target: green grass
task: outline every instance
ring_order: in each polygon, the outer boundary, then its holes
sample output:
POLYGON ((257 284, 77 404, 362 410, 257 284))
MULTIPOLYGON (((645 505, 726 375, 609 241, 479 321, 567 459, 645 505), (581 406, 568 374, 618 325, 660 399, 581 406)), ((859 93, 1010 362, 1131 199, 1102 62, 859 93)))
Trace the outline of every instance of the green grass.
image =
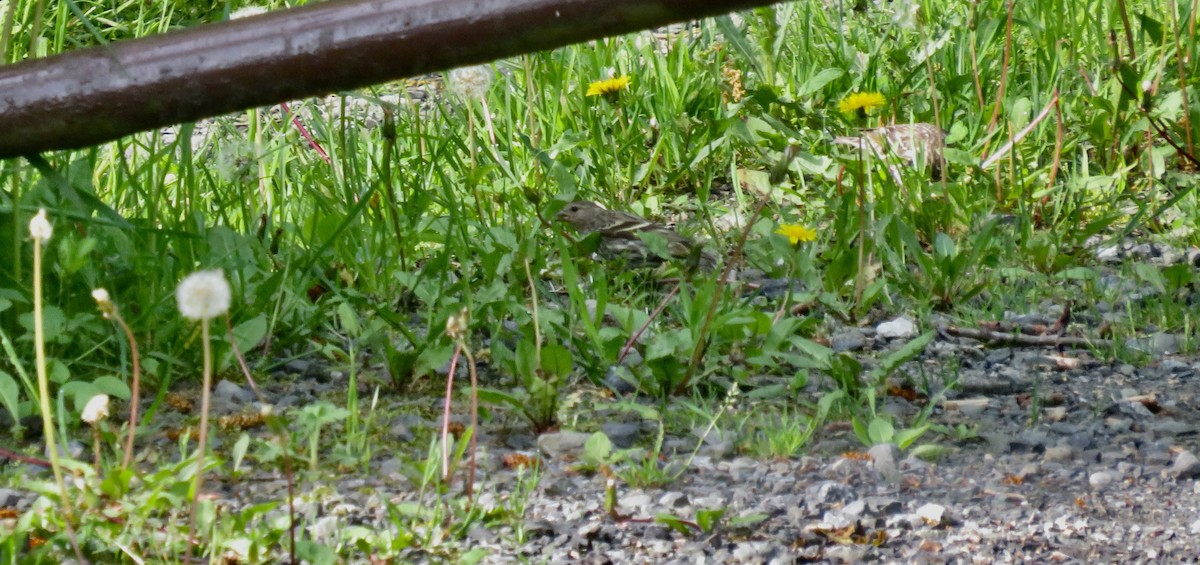
MULTIPOLYGON (((929 422, 890 422, 873 416, 878 382, 859 382, 858 360, 817 344, 827 328, 880 315, 947 316, 964 325, 1069 302, 1088 320, 1100 300, 1120 305, 1122 315, 1110 317, 1113 347, 1094 352, 1108 359, 1141 359, 1122 344, 1150 327, 1182 335, 1185 353, 1196 351, 1195 318, 1176 297, 1196 284, 1187 269, 1126 264, 1119 277, 1160 293, 1127 302, 1129 292, 1099 283, 1107 270, 1086 246, 1091 236, 1119 237, 1133 229, 1178 246, 1198 244, 1194 165, 1162 140, 1150 120, 1188 152, 1200 111, 1191 3, 1160 0, 1016 3, 1010 24, 1006 2, 921 2, 910 27, 868 1, 860 11, 811 0, 705 21, 680 33, 642 33, 496 62, 484 97, 461 99, 434 79, 424 102, 409 102, 415 82, 391 83, 326 99, 252 110, 177 129, 173 141, 148 132, 97 147, 45 155, 52 170, 117 213, 107 216, 69 198, 39 169, 15 159, 0 166, 0 328, 12 345, 0 363, 0 395, 5 411, 23 418, 38 413, 33 375, 29 217, 45 207, 56 230, 47 248, 46 321, 50 377, 62 397, 57 426, 82 440, 91 433, 75 424, 79 408, 98 390, 126 399, 133 354, 121 333, 98 313, 89 292, 105 286, 138 337, 143 384, 152 392, 198 386, 199 332, 175 310, 174 286, 192 270, 223 269, 234 291, 229 323, 255 375, 265 375, 294 357, 325 356, 386 395, 436 391, 456 343, 444 334, 447 320, 465 307, 470 316, 468 346, 488 349, 486 363, 510 386, 485 392, 485 408, 519 414, 538 430, 561 422, 569 383, 601 383, 632 335, 648 322, 651 339, 637 347, 643 362, 629 367, 629 376, 663 408, 683 397, 708 406, 711 418, 737 420, 722 409, 730 384, 766 374, 793 384, 745 394, 736 402, 779 404, 745 426, 743 450, 764 458, 796 456, 824 418, 853 420, 865 442, 918 435, 929 422), (650 316, 669 289, 647 276, 595 264, 549 220, 564 202, 587 198, 656 219, 683 218, 678 230, 708 240, 727 257, 743 233, 717 228, 731 210, 749 219, 764 198, 767 204, 745 240, 743 266, 806 283, 786 303, 746 299, 702 276, 683 287, 658 316, 650 316), (901 187, 879 163, 860 165, 854 152, 829 142, 862 124, 933 121, 949 132, 948 179, 937 182, 906 168, 901 187), (836 109, 841 98, 859 91, 879 91, 888 104, 866 120, 848 118, 836 109), (590 82, 627 74, 632 84, 613 99, 584 96, 590 82), (786 222, 816 227, 818 241, 794 247, 773 231, 786 222), (1045 110, 1049 113, 989 170, 977 168, 1045 110), (799 398, 810 378, 822 374, 827 398, 799 398), (618 320, 608 325, 588 315, 588 299, 618 320), (317 139, 329 162, 302 135, 293 118, 317 139)), ((183 546, 181 530, 156 548, 133 542, 155 523, 186 523, 187 454, 156 456, 139 470, 140 484, 107 457, 80 509, 85 552, 103 561, 129 559, 117 546, 152 560, 170 560, 183 546), (99 491, 137 510, 125 529, 94 521, 99 491)), ((5 44, 7 61, 218 20, 241 5, 176 1, 151 4, 57 3, 39 18, 30 2, 13 2, 14 31, 5 44)), ((382 448, 371 443, 387 420, 350 390, 342 402, 363 412, 325 422, 314 452, 307 436, 252 442, 246 457, 261 464, 321 469, 341 460, 353 468, 382 448), (350 440, 336 458, 309 459, 339 434, 350 440)), ((449 522, 455 540, 486 515, 441 497, 434 510, 389 509, 398 530, 337 549, 342 557, 361 556, 361 543, 386 556, 416 545, 455 555, 463 546, 429 536, 429 524, 449 522)), ((32 536, 52 538, 37 554, 48 561, 71 553, 55 512, 0 536, 0 555, 10 556, 32 536)), ((292 543, 278 523, 249 517, 216 525, 214 542, 250 528, 258 537, 255 559, 276 560, 292 543)), ((423 473, 441 458, 424 434, 407 450, 431 490, 446 488, 423 473)), ((217 374, 239 374, 219 319, 215 325, 217 374)), ((648 413, 675 433, 697 424, 648 413)), ((631 477, 657 473, 658 462, 621 471, 631 477)), ((1099 323, 1077 329, 1096 338, 1099 323)), ((317 556, 333 546, 304 545, 317 556)))

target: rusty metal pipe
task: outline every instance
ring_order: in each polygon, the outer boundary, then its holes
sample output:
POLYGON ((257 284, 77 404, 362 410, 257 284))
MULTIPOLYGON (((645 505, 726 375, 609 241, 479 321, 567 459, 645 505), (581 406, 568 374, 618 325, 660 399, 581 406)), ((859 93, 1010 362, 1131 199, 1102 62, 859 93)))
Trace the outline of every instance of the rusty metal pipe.
POLYGON ((394 79, 496 59, 771 3, 767 0, 334 0, 249 18, 212 24, 162 35, 82 49, 55 56, 0 67, 0 159, 43 151, 85 147, 141 131, 283 101, 366 86, 394 79))

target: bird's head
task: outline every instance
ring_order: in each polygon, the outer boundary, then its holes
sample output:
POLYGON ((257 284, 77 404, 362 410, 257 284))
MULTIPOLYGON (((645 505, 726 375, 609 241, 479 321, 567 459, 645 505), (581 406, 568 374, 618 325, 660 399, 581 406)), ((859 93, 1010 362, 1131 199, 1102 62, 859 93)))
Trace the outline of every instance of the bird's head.
POLYGON ((587 201, 573 201, 555 215, 556 219, 567 222, 576 228, 586 230, 592 229, 591 224, 595 223, 603 214, 605 210, 595 203, 587 201))

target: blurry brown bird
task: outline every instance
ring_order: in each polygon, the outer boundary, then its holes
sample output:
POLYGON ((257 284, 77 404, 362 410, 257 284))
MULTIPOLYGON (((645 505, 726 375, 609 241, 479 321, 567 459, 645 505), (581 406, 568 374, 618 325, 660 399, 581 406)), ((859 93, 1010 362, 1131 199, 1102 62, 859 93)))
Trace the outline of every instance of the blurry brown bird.
POLYGON ((605 209, 590 201, 576 201, 569 204, 556 215, 557 219, 567 222, 582 234, 599 233, 600 241, 597 253, 603 260, 623 259, 630 268, 637 268, 660 265, 663 260, 649 250, 639 233, 653 233, 662 237, 667 243, 667 249, 672 257, 688 261, 694 260, 701 270, 712 271, 717 265, 718 257, 691 239, 665 226, 630 213, 605 209))
MULTIPOLYGON (((923 123, 912 124, 898 124, 863 130, 861 136, 841 136, 834 139, 834 143, 849 145, 864 151, 871 151, 874 156, 881 158, 888 155, 894 156, 916 168, 924 167, 930 173, 932 180, 940 180, 945 169, 944 148, 944 132, 933 124, 923 123)), ((900 184, 899 171, 889 164, 889 171, 900 184)))

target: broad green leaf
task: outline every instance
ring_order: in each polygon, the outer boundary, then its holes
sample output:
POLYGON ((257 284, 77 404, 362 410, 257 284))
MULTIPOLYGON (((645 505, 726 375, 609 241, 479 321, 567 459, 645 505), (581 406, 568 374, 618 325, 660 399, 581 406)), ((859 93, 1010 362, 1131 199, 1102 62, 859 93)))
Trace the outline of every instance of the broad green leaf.
POLYGON ((478 397, 481 402, 485 403, 507 405, 516 409, 521 409, 526 407, 527 403, 526 399, 507 392, 491 389, 482 388, 478 390, 478 397))
POLYGON ((0 369, 0 402, 9 414, 15 428, 19 428, 22 414, 19 413, 19 386, 15 378, 10 374, 0 369))
POLYGON ((872 371, 872 378, 876 383, 894 371, 901 365, 919 355, 932 341, 937 333, 933 331, 928 331, 905 344, 904 346, 890 353, 882 359, 876 369, 872 371))
POLYGON ((543 347, 541 353, 541 367, 543 372, 547 374, 562 377, 569 375, 573 368, 572 356, 569 350, 564 346, 557 344, 551 344, 543 347))
POLYGON ((900 449, 907 449, 910 445, 927 432, 930 428, 930 424, 926 423, 916 427, 902 430, 894 435, 894 441, 900 449))
POLYGON ((888 419, 877 417, 871 420, 868 429, 868 436, 871 440, 873 445, 891 442, 895 434, 894 426, 888 419))
POLYGON ((585 443, 583 452, 581 455, 581 461, 595 465, 605 464, 609 459, 613 452, 613 446, 611 440, 602 432, 594 432, 585 443))
POLYGON ((821 90, 830 83, 842 77, 846 72, 839 68, 825 68, 817 73, 799 86, 797 90, 796 96, 801 98, 806 97, 821 90))
POLYGON ((683 536, 688 536, 692 535, 693 531, 688 525, 686 521, 680 517, 669 514, 659 513, 654 520, 659 523, 667 526, 678 533, 683 536))
MULTIPOLYGON (((353 337, 360 336, 361 328, 357 315, 349 303, 342 301, 338 306, 336 310, 340 327, 349 335, 353 337)), ((265 334, 265 316, 260 314, 259 318, 263 318, 263 328, 265 334)), ((240 339, 239 341, 239 347, 241 346, 240 339)))
POLYGON ((131 391, 128 385, 122 379, 109 375, 96 378, 93 382, 94 387, 99 391, 111 397, 124 400, 128 400, 131 396, 131 391))
POLYGON ((234 472, 238 471, 248 449, 250 442, 250 435, 242 432, 231 450, 231 456, 234 472))
POLYGON ((1145 263, 1136 263, 1133 268, 1136 275, 1144 282, 1150 285, 1160 293, 1166 293, 1166 280, 1159 268, 1153 265, 1145 263))
POLYGON ((749 513, 731 518, 728 523, 730 527, 745 527, 757 525, 769 519, 770 515, 763 513, 749 513))

